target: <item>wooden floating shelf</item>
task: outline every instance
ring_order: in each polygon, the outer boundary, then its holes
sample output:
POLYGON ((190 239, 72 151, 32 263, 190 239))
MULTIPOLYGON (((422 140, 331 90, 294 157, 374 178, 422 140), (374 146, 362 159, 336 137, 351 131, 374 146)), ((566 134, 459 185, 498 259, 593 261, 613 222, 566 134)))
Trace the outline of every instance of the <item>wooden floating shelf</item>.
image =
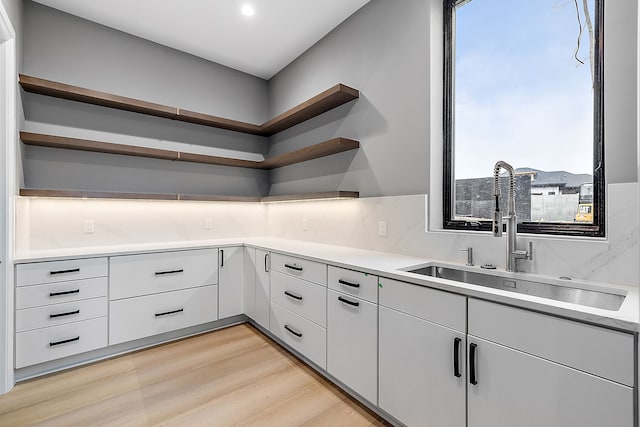
POLYGON ((27 145, 105 153, 126 155, 180 161, 269 170, 327 156, 334 154, 359 148, 359 141, 343 138, 336 138, 317 144, 277 156, 261 161, 255 161, 174 151, 89 140, 26 132, 20 132, 20 138, 27 145))
POLYGON ((338 84, 326 90, 293 108, 262 124, 258 125, 172 107, 126 97, 20 74, 19 83, 25 91, 81 102, 145 114, 234 131, 250 134, 265 136, 270 136, 296 125, 355 99, 359 98, 359 91, 343 84, 338 84))
POLYGON ((102 199, 153 200, 213 201, 232 202, 261 202, 265 203, 276 202, 328 199, 349 198, 359 198, 359 192, 343 191, 337 191, 278 196, 258 197, 229 196, 207 195, 179 194, 145 193, 110 192, 90 191, 58 190, 36 189, 20 189, 19 196, 32 197, 59 198, 102 199))
POLYGON ((293 195, 270 196, 262 197, 260 201, 264 203, 298 201, 308 200, 331 199, 359 198, 359 192, 345 191, 332 191, 330 192, 322 192, 293 195))

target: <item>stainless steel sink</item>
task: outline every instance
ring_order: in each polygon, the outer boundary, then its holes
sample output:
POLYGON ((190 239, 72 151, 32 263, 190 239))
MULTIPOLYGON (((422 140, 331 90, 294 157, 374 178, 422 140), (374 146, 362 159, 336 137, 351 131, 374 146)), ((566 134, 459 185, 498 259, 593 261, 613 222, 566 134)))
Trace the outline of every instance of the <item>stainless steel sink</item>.
POLYGON ((411 270, 407 272, 428 276, 513 292, 586 306, 613 311, 619 310, 627 294, 620 294, 579 288, 535 281, 531 281, 480 272, 473 272, 462 269, 432 265, 411 270))

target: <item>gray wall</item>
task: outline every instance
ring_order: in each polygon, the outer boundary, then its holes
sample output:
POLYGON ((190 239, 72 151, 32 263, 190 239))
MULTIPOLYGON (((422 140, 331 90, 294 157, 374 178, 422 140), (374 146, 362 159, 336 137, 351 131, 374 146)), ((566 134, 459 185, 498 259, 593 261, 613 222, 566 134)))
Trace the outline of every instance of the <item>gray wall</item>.
POLYGON ((338 136, 360 139, 361 147, 356 154, 347 153, 280 169, 273 172, 271 194, 295 193, 326 189, 359 190, 362 196, 393 195, 427 193, 429 186, 428 168, 429 152, 428 124, 430 88, 428 83, 430 39, 429 28, 430 4, 424 0, 407 0, 399 1, 373 0, 270 80, 270 114, 274 116, 338 82, 344 83, 361 91, 360 99, 335 111, 278 135, 272 139, 272 153, 279 153, 338 136))
MULTIPOLYGON (((24 1, 24 74, 233 119, 260 124, 268 119, 268 83, 264 80, 91 22, 30 1, 24 1)), ((21 146, 26 187, 104 191, 122 191, 236 195, 256 196, 268 194, 269 174, 263 171, 121 156, 21 146)), ((192 144, 253 154, 264 154, 268 148, 268 138, 249 135, 52 98, 22 92, 26 121, 36 123, 53 134, 64 134, 65 127, 76 133, 81 129, 85 138, 91 139, 103 132, 114 134, 110 142, 119 142, 118 135, 141 137, 153 146, 160 140, 192 144)))
MULTIPOLYGON (((441 119, 441 86, 441 68, 429 67, 429 61, 439 61, 442 54, 441 39, 436 33, 441 31, 441 0, 410 0, 396 1, 374 0, 270 80, 270 111, 272 115, 288 108, 336 82, 343 82, 361 90, 362 98, 342 111, 300 126, 273 139, 272 152, 277 153, 335 136, 344 136, 360 139, 362 147, 357 154, 347 154, 281 169, 272 174, 271 194, 308 191, 325 187, 360 190, 363 196, 430 193, 439 198, 441 185, 439 176, 441 119), (436 177, 430 184, 429 173, 430 153, 436 177)), ((607 0, 605 15, 605 150, 607 183, 637 182, 637 92, 638 84, 637 45, 637 0, 607 0)))
MULTIPOLYGON (((340 81, 360 90, 362 98, 272 137, 270 149, 267 140, 193 125, 161 124, 158 120, 129 113, 107 112, 98 107, 75 106, 68 102, 25 97, 27 119, 57 125, 111 132, 121 131, 152 140, 168 139, 222 148, 234 147, 243 152, 278 154, 340 136, 361 140, 360 150, 294 165, 267 173, 210 167, 215 175, 231 177, 224 186, 213 185, 212 192, 227 189, 223 194, 252 194, 256 191, 280 194, 332 190, 359 190, 362 196, 438 193, 441 121, 441 68, 433 68, 441 56, 441 0, 405 0, 396 2, 373 0, 268 82, 54 10, 26 0, 25 5, 25 73, 250 122, 259 123, 290 108, 340 81)), ((637 2, 633 0, 607 1, 605 87, 607 183, 637 182, 637 2)), ((134 161, 123 166, 108 155, 99 178, 87 177, 86 190, 109 185, 119 179, 109 175, 122 173, 143 190, 155 186, 140 181, 138 168, 158 169, 147 179, 174 182, 176 188, 194 179, 199 189, 209 182, 198 167, 168 178, 162 173, 163 161, 134 161)), ((57 167, 63 164, 69 175, 83 171, 86 156, 70 153, 62 163, 48 149, 25 149, 26 184, 63 186, 57 167)), ((168 166, 167 175, 175 170, 168 166)))

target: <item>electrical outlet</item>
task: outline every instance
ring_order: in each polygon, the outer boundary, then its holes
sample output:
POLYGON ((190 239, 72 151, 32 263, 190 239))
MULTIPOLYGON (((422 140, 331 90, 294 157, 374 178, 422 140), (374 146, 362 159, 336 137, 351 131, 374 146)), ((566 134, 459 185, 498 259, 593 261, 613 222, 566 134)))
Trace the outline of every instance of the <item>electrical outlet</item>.
POLYGON ((212 218, 208 217, 206 217, 204 221, 204 229, 207 230, 212 230, 212 218))
POLYGON ((92 219, 88 219, 83 221, 83 231, 85 234, 89 234, 94 233, 95 229, 94 224, 94 220, 92 219))
POLYGON ((380 221, 379 224, 379 230, 378 230, 380 238, 381 237, 387 237, 387 222, 385 221, 380 221))
POLYGON ((307 231, 308 229, 308 222, 307 218, 303 218, 302 221, 302 229, 303 231, 307 231))

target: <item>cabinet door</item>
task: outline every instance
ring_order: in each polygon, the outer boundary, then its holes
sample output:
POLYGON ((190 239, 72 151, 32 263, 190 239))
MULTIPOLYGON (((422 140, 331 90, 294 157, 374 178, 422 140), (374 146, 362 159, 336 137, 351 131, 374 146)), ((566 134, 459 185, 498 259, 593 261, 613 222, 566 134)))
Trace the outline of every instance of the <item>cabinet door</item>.
POLYGON ((219 266, 219 318, 224 318, 238 315, 243 313, 243 247, 226 247, 219 250, 220 263, 219 266))
POLYGON ((379 310, 379 406, 407 426, 464 427, 466 422, 465 411, 465 346, 465 335, 445 327, 381 306, 379 310), (458 359, 454 360, 457 352, 458 359))
POLYGON ((256 249, 255 272, 255 311, 254 320, 260 325, 266 329, 269 330, 270 308, 270 276, 269 272, 270 268, 270 255, 267 251, 256 249))
POLYGON ((244 314, 250 318, 255 320, 255 305, 256 271, 256 249, 254 248, 244 247, 243 274, 243 308, 244 314))
POLYGON ((469 360, 468 413, 469 427, 573 427, 601 427, 606 426, 633 427, 633 389, 629 387, 607 380, 469 335, 469 360), (475 372, 475 385, 470 383, 475 372))
POLYGON ((349 295, 329 290, 327 306, 327 369, 329 373, 371 402, 377 405, 377 326, 378 314, 377 305, 349 295))

